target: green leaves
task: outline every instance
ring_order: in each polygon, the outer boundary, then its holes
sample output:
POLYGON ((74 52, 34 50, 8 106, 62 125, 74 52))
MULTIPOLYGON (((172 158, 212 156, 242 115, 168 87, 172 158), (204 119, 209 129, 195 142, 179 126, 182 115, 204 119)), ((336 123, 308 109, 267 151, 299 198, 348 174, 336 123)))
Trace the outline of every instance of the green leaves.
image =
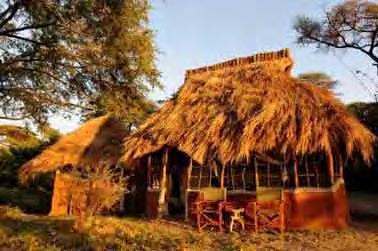
POLYGON ((337 81, 332 79, 330 76, 325 73, 319 72, 307 72, 298 75, 298 78, 309 82, 320 87, 322 87, 328 89, 333 89, 337 83, 337 81))
POLYGON ((0 99, 1 111, 4 117, 32 118, 38 122, 44 122, 49 114, 61 111, 74 111, 95 114, 98 110, 102 111, 108 107, 92 101, 97 97, 106 96, 114 91, 122 94, 111 97, 120 99, 114 101, 122 107, 133 106, 133 102, 123 103, 124 97, 145 99, 147 92, 155 87, 161 87, 159 80, 159 73, 155 64, 156 49, 153 40, 153 34, 148 25, 148 15, 149 5, 148 1, 132 0, 120 0, 116 1, 108 0, 30 1, 18 1, 14 0, 0 6, 0 99), (128 92, 132 88, 134 93, 128 92))

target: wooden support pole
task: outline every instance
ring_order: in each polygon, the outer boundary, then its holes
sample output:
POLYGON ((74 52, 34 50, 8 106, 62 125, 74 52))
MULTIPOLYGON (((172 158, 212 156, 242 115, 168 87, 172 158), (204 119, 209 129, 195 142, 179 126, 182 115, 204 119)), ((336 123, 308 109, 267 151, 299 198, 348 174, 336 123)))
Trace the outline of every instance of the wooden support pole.
POLYGON ((167 183, 167 175, 168 155, 168 148, 166 148, 164 153, 163 162, 161 173, 160 191, 158 203, 159 204, 158 207, 159 217, 161 217, 166 214, 166 203, 167 183))
POLYGON ((248 167, 243 166, 242 169, 242 178, 243 186, 243 190, 246 190, 246 183, 245 176, 246 168, 248 167))
POLYGON ((230 165, 229 169, 231 178, 231 181, 232 189, 235 190, 235 185, 234 176, 233 169, 230 165))
POLYGON ((200 171, 199 176, 198 185, 198 189, 199 191, 201 187, 202 173, 204 166, 200 166, 199 173, 200 171))
POLYGON ((308 158, 306 156, 304 159, 305 163, 305 167, 306 175, 307 186, 309 187, 311 186, 310 182, 311 184, 310 177, 308 162, 308 158))
POLYGON ((339 169, 340 167, 339 173, 340 171, 340 178, 343 179, 344 179, 344 166, 342 161, 340 159, 339 169))
POLYGON ((224 188, 224 184, 225 170, 225 166, 226 165, 222 164, 222 167, 220 179, 220 187, 223 188, 224 188))
POLYGON ((296 157, 294 160, 294 175, 295 187, 299 187, 299 183, 298 168, 298 161, 296 157))
POLYGON ((334 175, 335 177, 334 172, 334 163, 333 156, 330 154, 327 155, 328 159, 328 165, 330 177, 331 185, 335 184, 334 183, 335 178, 334 175))
POLYGON ((152 169, 151 162, 151 155, 149 155, 147 161, 147 187, 149 188, 153 187, 152 176, 152 171, 151 167, 152 169))
MULTIPOLYGON (((119 202, 120 204, 119 203, 120 208, 120 212, 122 212, 123 214, 125 207, 124 208, 125 204, 125 191, 123 191, 122 195, 119 202)), ((120 175, 121 177, 118 182, 120 183, 124 182, 125 177, 123 176, 125 176, 124 171, 125 171, 123 167, 121 167, 121 173, 120 175)))
POLYGON ((191 178, 192 170, 193 162, 192 158, 190 158, 189 163, 187 170, 187 189, 190 189, 191 185, 191 178))
POLYGON ((188 197, 189 190, 191 187, 191 179, 193 163, 193 160, 190 156, 189 164, 187 170, 187 182, 186 186, 185 201, 185 220, 188 221, 189 219, 189 195, 188 197))
POLYGON ((258 163, 256 157, 254 157, 255 172, 256 187, 256 188, 259 187, 259 182, 258 167, 258 163))

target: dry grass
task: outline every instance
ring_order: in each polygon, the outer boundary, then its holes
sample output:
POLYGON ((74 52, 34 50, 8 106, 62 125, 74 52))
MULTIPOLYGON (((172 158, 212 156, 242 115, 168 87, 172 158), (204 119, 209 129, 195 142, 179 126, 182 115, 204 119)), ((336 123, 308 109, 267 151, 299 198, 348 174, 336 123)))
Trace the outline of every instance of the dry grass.
POLYGON ((130 164, 137 158, 160 149, 165 146, 174 147, 186 153, 200 164, 215 158, 225 164, 248 160, 254 153, 273 154, 276 158, 289 159, 295 156, 321 152, 339 162, 356 152, 360 153, 368 163, 372 154, 372 146, 375 136, 360 123, 330 91, 292 77, 289 72, 293 63, 287 50, 277 52, 261 54, 245 58, 237 59, 212 66, 188 71, 185 82, 176 96, 164 104, 161 109, 151 116, 125 143, 126 152, 122 159, 130 164))
POLYGON ((308 251, 317 250, 324 250, 373 251, 378 250, 378 222, 372 223, 361 222, 356 226, 343 231, 297 232, 286 233, 283 237, 271 234, 261 234, 257 235, 249 233, 240 234, 236 233, 230 234, 211 233, 207 232, 199 233, 195 230, 182 228, 155 221, 146 221, 141 219, 104 217, 89 218, 84 224, 81 231, 77 232, 72 226, 73 218, 58 218, 43 216, 25 215, 17 210, 1 207, 0 212, 0 250, 99 250, 125 250, 130 251, 157 250, 188 250, 193 251, 222 250, 226 251, 237 250, 286 250, 295 251, 304 250, 308 251))
POLYGON ((20 178, 24 183, 28 178, 33 177, 38 174, 56 170, 70 164, 74 167, 96 167, 100 165, 106 165, 111 166, 118 162, 122 152, 122 140, 127 135, 127 131, 123 124, 114 117, 107 115, 90 120, 82 125, 79 129, 60 138, 56 143, 49 147, 39 155, 22 166, 20 173, 20 178))

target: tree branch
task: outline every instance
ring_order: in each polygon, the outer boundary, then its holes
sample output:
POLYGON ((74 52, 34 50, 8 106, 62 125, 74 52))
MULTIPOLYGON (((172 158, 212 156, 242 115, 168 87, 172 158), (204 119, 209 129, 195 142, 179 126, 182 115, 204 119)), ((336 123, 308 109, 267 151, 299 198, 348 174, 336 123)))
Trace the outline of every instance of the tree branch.
POLYGON ((41 45, 45 45, 45 44, 38 41, 33 40, 28 38, 23 37, 11 34, 1 34, 4 36, 13 38, 25 41, 36 44, 41 45))
POLYGON ((5 30, 1 31, 0 30, 0 35, 4 35, 9 34, 26 30, 35 29, 39 29, 47 27, 55 24, 55 21, 53 22, 43 24, 35 25, 31 25, 18 28, 5 30))
POLYGON ((9 16, 3 20, 0 24, 0 28, 1 28, 7 24, 15 15, 19 9, 20 5, 19 2, 17 2, 11 7, 10 5, 10 8, 12 8, 12 10, 9 16))

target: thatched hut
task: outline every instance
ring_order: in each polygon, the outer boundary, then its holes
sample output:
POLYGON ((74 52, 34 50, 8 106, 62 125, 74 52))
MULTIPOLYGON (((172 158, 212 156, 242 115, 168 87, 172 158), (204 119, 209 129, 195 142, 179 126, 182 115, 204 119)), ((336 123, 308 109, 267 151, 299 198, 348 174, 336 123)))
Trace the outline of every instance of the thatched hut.
POLYGON ((75 210, 81 210, 80 205, 80 193, 77 193, 77 188, 85 189, 86 181, 70 174, 72 171, 89 170, 85 168, 93 168, 116 167, 118 161, 121 156, 123 147, 122 142, 123 138, 127 136, 128 131, 119 120, 109 115, 91 119, 76 130, 62 137, 54 144, 49 147, 36 157, 23 165, 19 174, 21 181, 24 183, 28 180, 42 173, 55 173, 54 186, 50 215, 57 215, 76 214, 75 210), (76 187, 76 196, 69 191, 76 187))
POLYGON ((184 84, 173 98, 168 101, 125 141, 125 152, 121 160, 135 167, 141 181, 136 191, 141 196, 140 207, 148 216, 156 216, 160 213, 170 213, 181 207, 188 215, 193 196, 202 188, 208 186, 227 187, 229 197, 249 200, 253 196, 257 186, 278 186, 284 188, 285 199, 291 202, 288 228, 342 227, 346 225, 348 217, 347 205, 343 180, 343 166, 346 160, 357 153, 368 163, 372 155, 374 135, 361 124, 330 91, 295 78, 290 75, 293 64, 288 48, 280 51, 264 53, 187 71, 184 84))

